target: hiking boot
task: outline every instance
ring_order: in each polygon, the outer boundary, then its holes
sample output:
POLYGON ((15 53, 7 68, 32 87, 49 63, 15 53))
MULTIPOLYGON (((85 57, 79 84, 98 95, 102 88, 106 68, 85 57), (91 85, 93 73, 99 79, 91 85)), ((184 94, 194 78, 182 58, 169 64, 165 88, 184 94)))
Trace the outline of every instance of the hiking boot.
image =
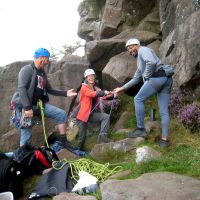
POLYGON ((170 144, 169 140, 165 140, 161 139, 157 141, 156 140, 156 145, 157 143, 160 147, 165 148, 170 146, 170 144))
POLYGON ((102 143, 107 143, 112 142, 112 140, 108 138, 105 134, 100 134, 98 137, 97 143, 99 144, 102 143))
POLYGON ((74 149, 74 147, 67 139, 65 135, 60 135, 59 140, 61 144, 61 146, 69 150, 74 149))
POLYGON ((146 137, 147 136, 147 132, 146 132, 145 128, 137 128, 133 131, 128 133, 128 137, 131 138, 142 137, 146 137))

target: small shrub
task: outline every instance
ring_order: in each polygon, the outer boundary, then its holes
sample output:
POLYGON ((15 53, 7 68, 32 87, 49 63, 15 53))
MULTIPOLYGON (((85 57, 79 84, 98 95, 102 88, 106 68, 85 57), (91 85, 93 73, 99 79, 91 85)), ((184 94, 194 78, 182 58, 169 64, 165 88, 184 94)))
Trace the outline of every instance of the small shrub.
POLYGON ((181 109, 180 110, 178 113, 178 119, 182 122, 185 127, 189 128, 192 132, 197 131, 200 127, 200 105, 193 103, 194 104, 190 104, 186 106, 181 109))
POLYGON ((180 109, 182 109, 182 108, 185 104, 186 100, 184 92, 180 90, 178 90, 174 92, 173 93, 170 98, 169 105, 169 109, 171 114, 175 116, 178 114, 180 109))

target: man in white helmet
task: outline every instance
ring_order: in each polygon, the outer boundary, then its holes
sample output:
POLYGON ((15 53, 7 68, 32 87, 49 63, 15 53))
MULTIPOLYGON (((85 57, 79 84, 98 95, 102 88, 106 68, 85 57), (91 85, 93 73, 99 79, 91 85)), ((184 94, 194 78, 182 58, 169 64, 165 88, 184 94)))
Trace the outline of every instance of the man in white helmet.
POLYGON ((127 41, 126 46, 127 50, 130 54, 136 58, 137 62, 137 69, 132 79, 124 85, 113 90, 117 93, 128 90, 133 86, 137 84, 143 79, 144 83, 137 94, 134 98, 135 110, 137 124, 137 128, 133 131, 128 134, 129 137, 146 137, 147 134, 144 126, 145 108, 144 104, 147 99, 153 95, 157 94, 158 103, 161 116, 162 124, 162 135, 161 139, 157 142, 161 147, 165 147, 169 145, 169 130, 170 118, 168 108, 168 104, 170 96, 171 87, 173 82, 171 77, 167 77, 163 68, 164 65, 152 49, 140 45, 140 41, 136 38, 132 38, 127 41))
POLYGON ((78 124, 79 128, 78 139, 78 147, 80 150, 84 150, 84 146, 86 138, 86 134, 87 130, 88 122, 101 122, 101 126, 99 135, 98 139, 98 143, 106 143, 111 141, 107 136, 108 128, 109 130, 110 119, 109 115, 107 113, 97 112, 97 99, 98 97, 102 97, 108 94, 110 92, 101 90, 97 90, 95 86, 95 73, 93 69, 87 69, 84 73, 85 82, 83 83, 80 91, 80 97, 79 102, 80 108, 77 115, 78 124))

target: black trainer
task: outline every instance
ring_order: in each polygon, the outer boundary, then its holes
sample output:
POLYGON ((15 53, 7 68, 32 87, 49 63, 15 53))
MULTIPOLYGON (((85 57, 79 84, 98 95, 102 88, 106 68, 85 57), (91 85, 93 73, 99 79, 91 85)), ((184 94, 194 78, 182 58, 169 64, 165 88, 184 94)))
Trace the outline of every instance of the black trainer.
POLYGON ((157 141, 156 140, 156 145, 157 143, 160 147, 165 148, 170 146, 170 144, 169 140, 165 140, 161 139, 157 141))
POLYGON ((69 150, 71 150, 75 148, 71 143, 67 140, 66 135, 60 135, 59 140, 61 144, 61 146, 69 150))
POLYGON ((131 138, 142 137, 146 137, 147 136, 147 132, 146 132, 145 128, 136 128, 136 129, 128 133, 128 137, 131 138))

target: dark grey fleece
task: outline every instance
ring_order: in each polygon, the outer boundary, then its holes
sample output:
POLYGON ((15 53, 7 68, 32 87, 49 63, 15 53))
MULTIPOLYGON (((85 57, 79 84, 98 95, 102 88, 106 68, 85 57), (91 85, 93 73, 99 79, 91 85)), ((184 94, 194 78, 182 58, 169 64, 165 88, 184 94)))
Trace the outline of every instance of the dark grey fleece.
MULTIPOLYGON (((36 70, 33 63, 22 67, 18 75, 18 92, 14 94, 13 98, 13 102, 16 103, 21 103, 24 108, 27 109, 31 108, 32 106, 33 95, 34 91, 36 74, 36 70)), ((67 96, 67 91, 62 91, 53 89, 50 84, 47 78, 46 74, 45 73, 46 87, 46 92, 55 96, 67 96)))

